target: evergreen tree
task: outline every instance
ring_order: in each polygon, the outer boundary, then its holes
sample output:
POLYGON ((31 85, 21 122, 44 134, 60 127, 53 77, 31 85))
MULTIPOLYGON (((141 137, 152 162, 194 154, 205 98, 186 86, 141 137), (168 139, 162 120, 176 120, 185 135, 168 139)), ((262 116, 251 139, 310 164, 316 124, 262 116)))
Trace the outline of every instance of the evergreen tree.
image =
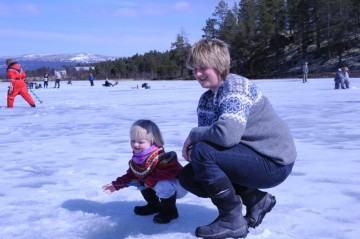
POLYGON ((249 50, 251 53, 254 49, 256 44, 255 43, 257 39, 257 26, 256 22, 257 12, 257 1, 253 0, 243 0, 239 2, 239 14, 238 18, 239 23, 239 27, 241 27, 241 33, 245 38, 244 40, 246 44, 245 45, 249 50))
POLYGON ((218 31, 215 27, 216 23, 216 19, 210 18, 209 17, 206 21, 206 26, 203 28, 202 29, 204 33, 205 34, 201 37, 209 39, 220 38, 218 37, 219 35, 218 31))
POLYGON ((229 22, 228 23, 225 23, 226 19, 228 18, 228 22, 229 21, 233 21, 234 20, 230 19, 228 17, 229 14, 229 9, 228 5, 224 0, 220 0, 220 1, 216 7, 214 13, 212 14, 214 18, 215 16, 216 22, 215 20, 214 25, 217 35, 216 33, 216 38, 221 39, 224 37, 224 31, 226 31, 226 27, 225 24, 231 24, 229 25, 233 24, 229 22))
POLYGON ((220 27, 219 32, 219 39, 220 39, 228 43, 229 44, 234 44, 236 41, 236 35, 238 28, 236 17, 233 13, 233 12, 229 10, 227 15, 224 21, 220 27))
POLYGON ((228 14, 229 9, 228 5, 224 0, 220 0, 220 1, 216 7, 214 13, 212 14, 217 20, 219 25, 223 25, 222 24, 225 20, 228 14))
POLYGON ((185 75, 187 54, 191 46, 186 36, 187 35, 185 31, 181 29, 181 33, 176 36, 176 40, 175 42, 171 44, 171 51, 173 58, 176 63, 176 64, 180 69, 180 73, 179 77, 183 77, 185 75))

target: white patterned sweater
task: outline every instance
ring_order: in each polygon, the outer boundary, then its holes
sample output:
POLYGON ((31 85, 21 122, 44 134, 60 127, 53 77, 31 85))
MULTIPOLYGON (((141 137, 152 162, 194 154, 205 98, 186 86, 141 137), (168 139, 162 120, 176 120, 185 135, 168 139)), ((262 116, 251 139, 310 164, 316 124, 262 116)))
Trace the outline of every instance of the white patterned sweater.
POLYGON ((210 142, 223 147, 231 147, 237 144, 241 143, 248 146, 260 154, 269 158, 279 164, 286 165, 295 161, 297 154, 293 138, 289 129, 285 122, 281 120, 268 100, 251 81, 241 76, 233 74, 229 74, 225 81, 221 83, 216 92, 209 90, 204 93, 200 98, 197 110, 198 118, 198 127, 193 128, 190 133, 190 139, 195 142, 202 141, 210 142))

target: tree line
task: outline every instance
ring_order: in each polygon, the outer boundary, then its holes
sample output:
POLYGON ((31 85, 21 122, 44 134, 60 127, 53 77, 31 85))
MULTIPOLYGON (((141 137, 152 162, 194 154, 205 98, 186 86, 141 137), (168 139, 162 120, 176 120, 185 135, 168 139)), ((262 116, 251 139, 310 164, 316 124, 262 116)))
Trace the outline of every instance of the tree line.
MULTIPOLYGON (((346 63, 343 58, 344 54, 354 48, 359 47, 360 29, 360 0, 240 0, 230 7, 224 0, 220 0, 213 13, 205 22, 205 26, 201 29, 204 33, 203 38, 220 39, 228 43, 230 47, 232 60, 231 71, 251 78, 270 77, 279 77, 284 76, 301 65, 305 61, 315 62, 321 66, 335 59, 337 67, 346 63)), ((191 79, 192 75, 186 68, 186 62, 187 54, 191 46, 187 38, 185 30, 182 30, 176 37, 169 50, 164 52, 150 51, 144 54, 137 54, 131 57, 125 57, 110 61, 95 63, 95 74, 98 78, 121 79, 191 79)), ((326 69, 319 67, 315 71, 326 71, 326 69)))

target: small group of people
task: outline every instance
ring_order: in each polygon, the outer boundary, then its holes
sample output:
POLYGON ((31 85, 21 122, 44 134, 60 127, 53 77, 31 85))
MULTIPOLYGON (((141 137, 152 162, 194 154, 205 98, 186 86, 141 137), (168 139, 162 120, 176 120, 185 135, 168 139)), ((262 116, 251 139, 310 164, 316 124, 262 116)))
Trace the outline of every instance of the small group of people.
POLYGON ((350 87, 350 83, 348 71, 348 67, 344 66, 340 68, 337 71, 334 79, 335 85, 334 89, 349 89, 350 87))
POLYGON ((197 227, 194 234, 198 237, 207 238, 243 238, 247 236, 249 227, 257 227, 276 204, 275 196, 261 189, 274 187, 282 183, 291 173, 297 154, 295 144, 288 126, 277 114, 266 96, 247 78, 229 73, 230 65, 230 56, 228 44, 220 40, 201 39, 192 46, 187 61, 187 65, 200 85, 207 90, 201 96, 197 107, 198 125, 191 129, 182 147, 182 156, 188 163, 184 166, 180 165, 175 152, 165 152, 163 147, 164 143, 158 126, 150 120, 138 120, 130 127, 130 145, 133 153, 129 163, 129 167, 124 175, 103 186, 104 192, 109 194, 129 186, 136 184, 147 204, 134 207, 134 213, 141 216, 155 214, 152 222, 163 224, 178 218, 179 214, 176 205, 176 199, 185 196, 186 192, 190 192, 202 198, 209 198, 218 210, 218 216, 207 225, 197 227), (244 205, 246 209, 246 214, 241 213, 244 205))
POLYGON ((145 82, 145 84, 144 82, 141 86, 141 88, 146 89, 150 89, 151 88, 149 84, 145 82))
POLYGON ((42 88, 42 84, 41 83, 33 82, 27 82, 27 84, 29 88, 30 89, 34 89, 32 88, 38 89, 42 88))
MULTIPOLYGON (((334 89, 350 89, 350 82, 348 70, 349 70, 347 66, 342 66, 344 67, 340 67, 337 71, 334 79, 335 85, 334 89)), ((309 69, 308 62, 304 62, 302 69, 303 75, 303 83, 304 83, 308 82, 308 77, 309 69)))
MULTIPOLYGON (((63 77, 60 71, 55 71, 55 83, 53 88, 60 88, 60 84, 61 80, 63 77)), ((46 72, 43 77, 43 88, 48 88, 49 80, 50 76, 49 78, 49 73, 46 72)))

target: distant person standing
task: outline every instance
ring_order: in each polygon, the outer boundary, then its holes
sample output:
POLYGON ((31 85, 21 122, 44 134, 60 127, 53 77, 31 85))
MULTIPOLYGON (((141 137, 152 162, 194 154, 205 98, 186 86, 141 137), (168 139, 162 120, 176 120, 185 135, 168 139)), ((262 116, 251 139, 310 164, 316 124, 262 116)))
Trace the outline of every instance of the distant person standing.
POLYGON ((44 88, 48 88, 48 83, 49 77, 48 73, 45 73, 44 78, 43 76, 44 88))
POLYGON ((308 62, 305 62, 302 69, 303 75, 303 83, 306 83, 307 81, 309 70, 308 66, 308 62))
POLYGON ((7 77, 9 78, 10 82, 7 99, 7 107, 9 108, 13 108, 14 102, 14 100, 17 95, 21 95, 29 104, 32 107, 36 107, 34 101, 28 91, 26 83, 24 79, 26 78, 26 73, 18 63, 13 61, 10 57, 6 60, 7 70, 7 77))
POLYGON ((340 89, 340 85, 342 90, 343 89, 349 88, 349 80, 348 69, 345 65, 344 67, 338 69, 336 73, 336 75, 334 79, 335 85, 335 89, 340 89))
POLYGON ((55 77, 55 83, 54 88, 60 88, 60 81, 62 77, 61 73, 59 71, 55 71, 55 75, 56 79, 55 77))
POLYGON ((344 85, 346 89, 349 89, 350 87, 350 83, 348 71, 348 67, 344 66, 346 67, 343 67, 344 77, 344 85))
POLYGON ((90 85, 93 86, 94 86, 94 82, 95 78, 91 72, 89 76, 90 85))

